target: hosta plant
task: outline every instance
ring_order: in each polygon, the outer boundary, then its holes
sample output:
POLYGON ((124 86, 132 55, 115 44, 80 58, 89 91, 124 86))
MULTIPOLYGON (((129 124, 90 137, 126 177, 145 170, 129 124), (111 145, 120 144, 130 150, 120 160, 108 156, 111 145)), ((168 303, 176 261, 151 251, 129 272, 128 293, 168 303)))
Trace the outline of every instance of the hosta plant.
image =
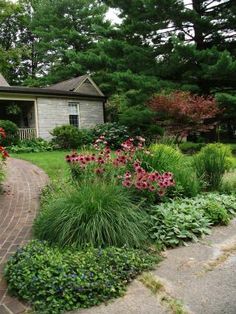
POLYGON ((157 206, 153 206, 150 211, 150 221, 152 226, 149 230, 150 237, 158 247, 174 247, 180 245, 186 244, 189 240, 197 241, 197 238, 209 233, 211 224, 209 219, 204 215, 203 211, 199 211, 195 209, 192 205, 180 200, 161 204, 157 206))

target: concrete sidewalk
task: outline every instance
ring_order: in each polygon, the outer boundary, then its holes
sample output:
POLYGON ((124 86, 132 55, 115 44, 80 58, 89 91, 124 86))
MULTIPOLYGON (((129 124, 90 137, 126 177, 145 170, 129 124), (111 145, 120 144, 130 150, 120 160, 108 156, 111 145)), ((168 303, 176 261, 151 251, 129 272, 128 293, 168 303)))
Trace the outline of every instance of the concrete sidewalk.
POLYGON ((182 247, 171 250, 165 252, 166 257, 156 270, 151 272, 148 276, 150 280, 144 284, 137 280, 132 283, 124 297, 113 301, 107 305, 103 305, 85 310, 79 310, 72 313, 77 314, 162 314, 166 313, 223 314, 236 314, 236 220, 233 220, 229 226, 216 227, 212 229, 212 234, 197 243, 191 243, 186 247, 182 247), (158 288, 154 291, 150 287, 154 285, 158 288))

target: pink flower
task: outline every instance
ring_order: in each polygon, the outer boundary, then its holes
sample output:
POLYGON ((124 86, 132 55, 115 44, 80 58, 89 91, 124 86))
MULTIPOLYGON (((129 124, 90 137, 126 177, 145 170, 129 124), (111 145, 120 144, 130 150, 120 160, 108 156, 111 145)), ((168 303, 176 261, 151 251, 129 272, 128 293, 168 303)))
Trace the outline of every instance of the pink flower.
POLYGON ((133 167, 136 168, 140 167, 140 164, 137 160, 135 163, 134 161, 133 167))
POLYGON ((125 174, 125 178, 127 179, 131 178, 131 174, 128 170, 125 174))
POLYGON ((159 196, 161 197, 165 195, 165 190, 161 189, 158 191, 159 196))
POLYGON ((95 173, 99 175, 104 173, 105 169, 103 168, 97 168, 95 171, 95 173))
POLYGON ((138 182, 137 183, 136 181, 135 186, 137 189, 142 189, 142 183, 138 182))
POLYGON ((132 184, 130 180, 124 180, 122 183, 122 184, 124 187, 128 187, 128 188, 132 186, 132 184))
POLYGON ((156 187, 155 189, 155 186, 151 185, 149 188, 149 189, 151 192, 155 191, 156 187))

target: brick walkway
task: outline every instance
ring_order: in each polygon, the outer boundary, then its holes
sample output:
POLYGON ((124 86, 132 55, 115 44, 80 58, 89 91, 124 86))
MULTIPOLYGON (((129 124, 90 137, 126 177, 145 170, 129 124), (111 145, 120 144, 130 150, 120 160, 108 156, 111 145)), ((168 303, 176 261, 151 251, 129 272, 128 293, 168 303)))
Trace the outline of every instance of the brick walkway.
POLYGON ((10 158, 7 163, 7 179, 4 187, 4 191, 3 195, 0 195, 0 314, 7 314, 12 313, 17 314, 26 312, 26 307, 16 299, 7 295, 7 287, 2 275, 4 265, 10 255, 16 251, 18 247, 27 243, 31 237, 31 227, 37 211, 39 203, 39 197, 41 189, 46 185, 48 178, 46 174, 42 170, 28 162, 10 158))

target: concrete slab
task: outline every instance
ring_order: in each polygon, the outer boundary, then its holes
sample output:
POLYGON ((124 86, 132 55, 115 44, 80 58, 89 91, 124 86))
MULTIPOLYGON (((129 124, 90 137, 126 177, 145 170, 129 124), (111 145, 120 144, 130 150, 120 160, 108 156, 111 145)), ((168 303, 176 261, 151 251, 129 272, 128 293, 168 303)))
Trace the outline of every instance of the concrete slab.
POLYGON ((159 279, 162 279, 171 295, 183 301, 184 305, 188 307, 192 313, 199 314, 236 314, 236 250, 233 250, 231 255, 214 267, 209 271, 206 266, 213 260, 224 254, 224 248, 229 247, 236 243, 236 219, 227 227, 218 227, 213 229, 212 235, 208 236, 200 243, 192 244, 188 247, 183 247, 166 251, 167 258, 161 263, 159 268, 151 273, 159 279))

